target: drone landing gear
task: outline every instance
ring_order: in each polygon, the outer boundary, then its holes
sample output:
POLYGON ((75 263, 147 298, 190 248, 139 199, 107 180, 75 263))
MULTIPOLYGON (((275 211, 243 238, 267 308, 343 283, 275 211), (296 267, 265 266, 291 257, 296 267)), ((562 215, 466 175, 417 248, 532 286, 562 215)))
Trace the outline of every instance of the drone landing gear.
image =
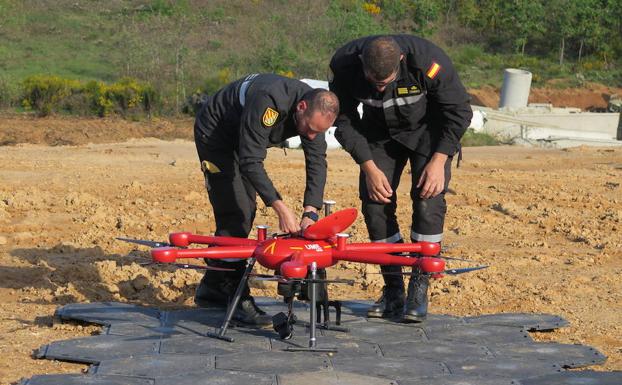
POLYGON ((228 304, 226 315, 222 325, 217 332, 210 332, 206 333, 207 336, 215 338, 229 342, 233 342, 235 340, 233 338, 225 335, 230 323, 234 313, 239 303, 244 287, 247 283, 249 275, 253 268, 257 258, 249 258, 247 265, 242 277, 231 302, 228 304))
MULTIPOLYGON (((329 301, 326 288, 325 270, 319 270, 321 276, 318 280, 318 270, 314 261, 311 266, 310 279, 304 280, 308 285, 308 290, 301 290, 301 296, 304 297, 302 293, 308 292, 308 298, 310 302, 309 337, 309 342, 308 347, 296 346, 289 346, 285 351, 301 351, 333 353, 339 351, 334 347, 318 347, 316 334, 317 328, 345 332, 350 331, 347 328, 330 325, 329 314, 330 306, 335 307, 336 313, 336 324, 340 326, 341 320, 341 303, 338 301, 329 301), (320 294, 321 300, 318 302, 318 283, 321 283, 320 288, 320 294), (322 314, 325 318, 322 324, 322 314)), ((280 338, 285 340, 290 339, 293 335, 293 324, 298 323, 293 311, 293 305, 294 295, 291 293, 285 296, 288 307, 288 314, 280 313, 273 317, 273 324, 274 328, 279 334, 280 338)))

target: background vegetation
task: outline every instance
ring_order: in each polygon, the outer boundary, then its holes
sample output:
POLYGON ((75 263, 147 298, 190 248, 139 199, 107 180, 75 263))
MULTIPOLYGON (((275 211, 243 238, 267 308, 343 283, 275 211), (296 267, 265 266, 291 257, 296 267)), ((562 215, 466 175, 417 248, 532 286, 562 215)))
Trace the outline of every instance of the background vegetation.
POLYGON ((212 92, 224 84, 250 72, 275 72, 299 78, 325 79, 328 60, 336 48, 354 38, 375 33, 412 33, 428 38, 447 49, 468 88, 501 84, 503 67, 520 67, 534 72, 534 87, 554 78, 567 80, 557 83, 575 87, 588 80, 622 86, 622 0, 315 0, 108 0, 0 0, 0 108, 33 109, 43 114, 52 110, 92 114, 125 113, 121 95, 133 87, 120 90, 121 84, 134 84, 141 89, 134 103, 149 113, 155 110, 164 114, 178 114, 192 94, 200 90, 212 92), (55 81, 75 86, 62 103, 46 109, 44 101, 32 101, 32 89, 48 87, 55 81), (108 102, 95 100, 93 95, 116 88, 119 93, 115 96, 108 92, 108 102), (83 104, 79 109, 72 105, 73 100, 83 104))

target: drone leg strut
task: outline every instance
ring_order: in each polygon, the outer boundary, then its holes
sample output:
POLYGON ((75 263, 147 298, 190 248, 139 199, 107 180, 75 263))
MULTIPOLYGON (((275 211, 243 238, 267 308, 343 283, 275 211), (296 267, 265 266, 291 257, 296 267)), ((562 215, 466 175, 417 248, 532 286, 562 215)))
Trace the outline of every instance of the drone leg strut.
MULTIPOLYGON (((324 322, 319 325, 319 329, 328 330, 349 333, 349 328, 339 326, 341 323, 341 302, 337 300, 333 301, 329 301, 327 297, 326 297, 323 302, 317 304, 318 311, 323 309, 324 318, 324 322), (331 306, 335 307, 336 313, 336 317, 335 326, 331 325, 329 311, 331 306)), ((318 313, 317 322, 320 323, 321 321, 320 314, 318 313)))
POLYGON ((247 265, 242 277, 231 302, 229 303, 225 317, 223 323, 217 332, 208 332, 207 336, 223 340, 228 342, 232 342, 235 340, 231 337, 225 336, 227 330, 234 313, 238 305, 245 285, 247 285, 248 277, 252 270, 256 261, 256 258, 249 258, 247 265))
POLYGON ((317 271, 317 266, 316 262, 312 262, 311 266, 310 299, 311 306, 310 307, 310 319, 309 326, 310 330, 309 345, 307 348, 301 347, 295 347, 291 346, 286 349, 288 351, 299 351, 322 352, 332 353, 337 352, 337 348, 327 347, 323 348, 317 347, 316 328, 317 330, 316 315, 317 310, 316 305, 316 299, 317 293, 316 289, 317 271))

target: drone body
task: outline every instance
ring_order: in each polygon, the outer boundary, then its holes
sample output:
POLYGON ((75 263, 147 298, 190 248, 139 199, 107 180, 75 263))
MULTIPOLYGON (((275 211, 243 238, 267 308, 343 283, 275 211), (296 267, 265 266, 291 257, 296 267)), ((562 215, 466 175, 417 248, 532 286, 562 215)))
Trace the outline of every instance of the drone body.
POLYGON ((305 230, 301 236, 283 235, 267 238, 266 227, 259 226, 257 240, 242 238, 197 235, 189 233, 173 233, 169 236, 171 247, 159 247, 152 249, 151 253, 154 263, 172 263, 181 258, 227 259, 232 258, 255 258, 260 265, 278 272, 284 279, 303 279, 308 275, 310 265, 314 262, 319 269, 330 267, 341 261, 386 265, 413 266, 437 278, 444 272, 445 264, 443 259, 436 257, 440 251, 440 246, 436 243, 427 242, 405 243, 347 243, 348 235, 340 233, 352 224, 356 218, 357 213, 356 209, 345 209, 325 217, 305 230), (209 244, 209 248, 184 248, 193 243, 198 244, 209 244), (394 255, 400 253, 408 253, 408 255, 394 255), (417 258, 411 258, 411 254, 416 254, 417 258))
MULTIPOLYGON (((348 235, 343 233, 356 219, 357 209, 351 208, 338 211, 323 218, 307 228, 300 235, 278 234, 267 237, 267 226, 257 226, 257 239, 198 235, 187 232, 170 233, 168 243, 121 238, 117 239, 152 247, 151 256, 154 263, 172 263, 185 268, 191 266, 176 263, 178 259, 192 258, 215 259, 248 259, 247 267, 227 310, 223 324, 217 333, 208 333, 209 336, 232 342, 232 338, 224 336, 255 262, 276 272, 277 276, 265 277, 279 281, 279 291, 288 305, 288 314, 280 313, 273 317, 273 326, 283 340, 290 338, 293 332, 293 298, 307 291, 301 285, 308 285, 309 291, 308 300, 317 306, 311 306, 309 326, 309 348, 292 348, 287 350, 300 351, 336 351, 331 348, 316 348, 316 325, 320 322, 319 309, 323 309, 324 321, 323 328, 347 332, 346 328, 333 327, 329 325, 329 306, 335 306, 337 315, 337 326, 340 322, 340 301, 328 301, 327 283, 354 283, 341 280, 326 281, 324 269, 342 261, 383 265, 409 266, 435 278, 441 278, 445 274, 458 274, 481 269, 487 266, 459 269, 445 270, 445 259, 456 259, 440 256, 440 244, 428 242, 402 243, 347 243, 348 235), (203 244, 209 247, 188 248, 191 244, 203 244), (325 287, 318 299, 317 284, 325 287)), ((221 268, 192 266, 194 268, 225 270, 221 268)))

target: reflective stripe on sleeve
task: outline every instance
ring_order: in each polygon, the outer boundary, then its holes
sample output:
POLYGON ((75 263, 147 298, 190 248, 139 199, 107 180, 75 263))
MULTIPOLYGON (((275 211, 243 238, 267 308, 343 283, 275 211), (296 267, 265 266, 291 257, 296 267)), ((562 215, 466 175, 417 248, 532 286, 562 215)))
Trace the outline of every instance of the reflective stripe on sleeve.
POLYGON ((252 74, 248 76, 247 76, 243 82, 240 87, 239 98, 240 105, 243 107, 245 106, 245 102, 246 92, 251 82, 258 74, 252 74))

